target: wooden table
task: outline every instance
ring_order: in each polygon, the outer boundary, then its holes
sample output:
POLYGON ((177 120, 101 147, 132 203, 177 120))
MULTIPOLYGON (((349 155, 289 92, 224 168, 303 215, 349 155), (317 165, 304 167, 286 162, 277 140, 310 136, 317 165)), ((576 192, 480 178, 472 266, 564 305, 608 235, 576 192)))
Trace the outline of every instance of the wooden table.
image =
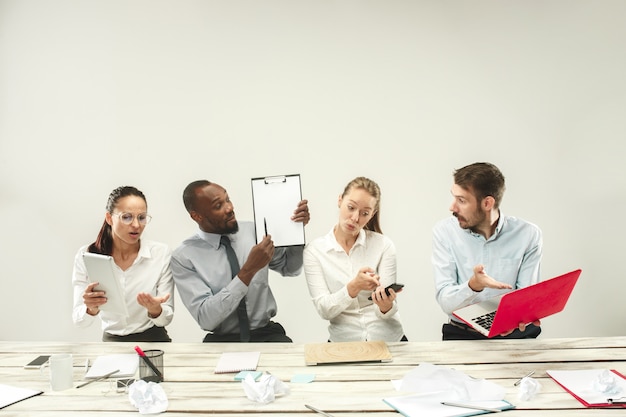
MULTIPOLYGON (((476 378, 485 378, 507 388, 506 399, 518 408, 505 412, 509 417, 532 416, 591 416, 598 417, 626 415, 626 409, 586 409, 545 374, 546 369, 584 369, 607 368, 626 373, 626 337, 602 337, 598 338, 575 338, 510 341, 502 340, 480 341, 390 343, 389 348, 393 356, 392 362, 380 364, 352 364, 305 366, 303 356, 304 344, 236 344, 162 343, 141 344, 143 349, 161 349, 165 351, 165 381, 161 384, 169 399, 168 416, 210 415, 217 417, 254 413, 286 417, 315 415, 303 405, 309 404, 340 417, 355 417, 364 413, 375 413, 380 417, 400 416, 381 399, 385 397, 407 394, 396 391, 390 381, 401 378, 421 363, 430 363, 456 369, 476 378), (214 374, 214 368, 222 351, 260 350, 261 354, 258 370, 268 371, 289 385, 291 392, 267 405, 247 400, 240 382, 233 381, 233 374, 214 374), (519 401, 515 381, 532 370, 535 378, 542 384, 542 392, 529 401, 519 401), (294 375, 315 373, 315 380, 310 383, 290 383, 294 375)), ((110 343, 0 342, 0 383, 16 386, 43 390, 44 394, 12 405, 0 411, 1 416, 116 416, 139 415, 126 394, 113 392, 111 381, 98 381, 82 388, 55 392, 50 391, 48 382, 39 370, 25 370, 22 366, 39 354, 72 353, 74 360, 74 376, 76 385, 83 380, 85 360, 109 353, 134 353, 134 344, 110 343)))

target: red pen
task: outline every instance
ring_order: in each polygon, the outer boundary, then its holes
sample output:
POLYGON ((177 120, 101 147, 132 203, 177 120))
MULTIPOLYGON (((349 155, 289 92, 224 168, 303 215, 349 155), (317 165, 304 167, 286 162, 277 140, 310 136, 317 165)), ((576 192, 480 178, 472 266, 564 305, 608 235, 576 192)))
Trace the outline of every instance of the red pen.
POLYGON ((135 346, 135 348, 134 348, 138 354, 151 369, 155 374, 157 377, 159 381, 163 381, 163 377, 162 374, 150 360, 139 346, 135 346))

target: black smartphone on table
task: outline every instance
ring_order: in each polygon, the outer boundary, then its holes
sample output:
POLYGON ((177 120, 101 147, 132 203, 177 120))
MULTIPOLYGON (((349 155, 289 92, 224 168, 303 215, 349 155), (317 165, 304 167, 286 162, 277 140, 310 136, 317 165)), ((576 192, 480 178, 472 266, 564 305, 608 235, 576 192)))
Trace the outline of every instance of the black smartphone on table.
POLYGON ((47 362, 50 356, 51 355, 40 355, 24 366, 25 369, 38 369, 47 362))
MULTIPOLYGON (((404 287, 404 284, 397 283, 393 283, 385 288, 385 292, 389 297, 390 293, 389 290, 390 288, 394 290, 396 292, 404 287)), ((372 296, 368 297, 368 300, 372 300, 372 296)))

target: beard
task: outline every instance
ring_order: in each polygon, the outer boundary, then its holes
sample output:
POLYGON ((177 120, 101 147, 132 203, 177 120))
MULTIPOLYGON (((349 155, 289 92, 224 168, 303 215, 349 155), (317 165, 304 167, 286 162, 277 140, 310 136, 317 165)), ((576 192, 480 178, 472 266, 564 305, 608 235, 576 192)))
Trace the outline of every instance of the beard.
POLYGON ((453 213, 453 216, 457 218, 460 228, 474 230, 474 228, 482 223, 486 218, 486 214, 478 209, 468 218, 461 216, 457 213, 453 213))
POLYGON ((238 232, 239 228, 238 222, 236 220, 233 226, 226 226, 221 234, 233 234, 237 232, 238 232))

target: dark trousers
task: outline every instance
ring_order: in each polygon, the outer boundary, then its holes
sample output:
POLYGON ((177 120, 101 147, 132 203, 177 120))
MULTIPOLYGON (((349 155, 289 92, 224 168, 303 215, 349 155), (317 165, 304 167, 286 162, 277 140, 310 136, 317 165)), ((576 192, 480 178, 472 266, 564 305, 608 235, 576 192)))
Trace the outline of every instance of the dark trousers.
POLYGON ((165 327, 154 326, 141 333, 135 333, 122 336, 114 335, 104 332, 103 331, 102 341, 107 342, 171 342, 171 338, 169 337, 165 327))
MULTIPOLYGON (((442 340, 488 340, 488 338, 466 324, 452 321, 443 325, 442 330, 442 340)), ((491 339, 515 339, 536 338, 541 332, 541 328, 530 323, 522 333, 519 329, 516 329, 510 334, 506 336, 496 336, 491 339)))
MULTIPOLYGON (((250 342, 292 342, 292 339, 287 336, 285 330, 281 324, 271 321, 270 321, 268 325, 264 327, 250 331, 250 342)), ((222 334, 208 333, 203 340, 204 343, 220 342, 240 342, 240 334, 222 334)))

